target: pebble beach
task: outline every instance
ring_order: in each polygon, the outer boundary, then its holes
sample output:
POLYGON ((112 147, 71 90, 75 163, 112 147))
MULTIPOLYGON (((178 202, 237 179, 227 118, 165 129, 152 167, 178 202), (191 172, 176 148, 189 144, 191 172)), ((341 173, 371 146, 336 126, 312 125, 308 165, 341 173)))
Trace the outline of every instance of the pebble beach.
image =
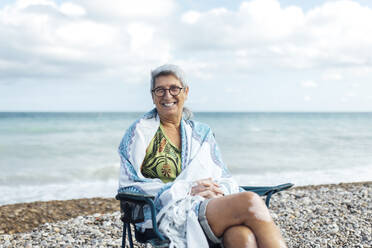
MULTIPOLYGON (((271 201, 270 211, 275 221, 280 228, 287 243, 288 247, 356 247, 362 248, 372 247, 372 182, 361 182, 357 183, 347 183, 298 187, 276 194, 271 201)), ((120 247, 122 227, 118 202, 111 198, 92 198, 63 201, 57 201, 26 203, 0 206, 0 247, 120 247)), ((136 243, 136 247, 146 247, 141 245, 136 243)))

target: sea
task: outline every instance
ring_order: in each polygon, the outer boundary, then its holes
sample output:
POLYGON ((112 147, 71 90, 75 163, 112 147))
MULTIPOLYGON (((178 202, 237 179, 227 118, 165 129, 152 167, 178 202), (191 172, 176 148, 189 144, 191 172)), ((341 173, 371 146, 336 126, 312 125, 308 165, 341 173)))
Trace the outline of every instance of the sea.
MULTIPOLYGON (((314 113, 250 112, 246 113, 224 112, 197 112, 193 114, 195 120, 206 123, 212 128, 221 151, 224 162, 240 185, 273 185, 290 182, 298 186, 347 182, 372 181, 372 113, 314 113)), ((0 205, 25 202, 96 197, 114 197, 117 191, 120 162, 117 149, 126 129, 144 113, 115 113, 103 112, 75 113, 1 112, 0 117, 0 205)))

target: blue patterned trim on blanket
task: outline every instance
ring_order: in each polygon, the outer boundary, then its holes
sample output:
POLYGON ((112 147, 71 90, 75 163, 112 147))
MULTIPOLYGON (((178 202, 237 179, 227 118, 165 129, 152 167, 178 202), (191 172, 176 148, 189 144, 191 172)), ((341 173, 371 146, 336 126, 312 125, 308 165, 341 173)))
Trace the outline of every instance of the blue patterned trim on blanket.
POLYGON ((155 107, 154 109, 153 109, 150 111, 144 114, 142 118, 145 119, 150 119, 154 118, 157 114, 157 111, 155 107))
POLYGON ((213 136, 209 138, 210 148, 212 160, 222 169, 222 177, 231 177, 231 176, 227 168, 227 167, 223 161, 222 158, 218 145, 214 137, 215 136, 213 136))
POLYGON ((132 164, 129 162, 130 158, 130 151, 131 145, 133 142, 136 126, 137 126, 140 120, 138 119, 129 127, 124 136, 119 146, 118 150, 121 160, 121 165, 125 170, 128 177, 131 180, 137 181, 139 178, 132 164))
POLYGON ((141 118, 137 120, 129 127, 124 136, 119 146, 118 151, 121 158, 121 165, 124 168, 129 179, 138 182, 148 182, 152 180, 150 179, 140 178, 135 170, 133 166, 129 161, 130 161, 130 151, 133 140, 137 126, 141 119, 147 119, 152 118, 157 115, 156 109, 154 109, 144 114, 141 118))
POLYGON ((128 186, 126 187, 121 187, 118 189, 118 193, 135 193, 146 194, 146 193, 141 187, 137 186, 128 186))
POLYGON ((188 141, 186 133, 186 129, 184 125, 183 121, 181 121, 181 157, 181 169, 184 170, 188 163, 188 152, 189 154, 188 147, 188 141))
POLYGON ((199 216, 199 212, 200 206, 202 202, 201 200, 200 202, 193 207, 193 210, 196 216, 199 216))
MULTIPOLYGON (((125 170, 125 174, 127 175, 129 179, 134 181, 145 182, 146 180, 139 178, 132 164, 128 161, 122 156, 121 157, 121 165, 124 170, 125 170)), ((119 152, 120 154, 120 149, 119 152)))
POLYGON ((228 170, 222 159, 222 157, 218 146, 210 127, 206 124, 198 122, 192 121, 190 121, 191 126, 192 124, 193 132, 192 137, 202 144, 203 142, 207 142, 210 146, 211 156, 212 160, 222 169, 222 177, 231 177, 231 175, 228 170))
POLYGON ((192 128, 192 137, 198 141, 201 144, 206 141, 207 141, 209 135, 208 135, 211 131, 210 127, 207 125, 203 123, 198 122, 191 120, 189 122, 192 128))

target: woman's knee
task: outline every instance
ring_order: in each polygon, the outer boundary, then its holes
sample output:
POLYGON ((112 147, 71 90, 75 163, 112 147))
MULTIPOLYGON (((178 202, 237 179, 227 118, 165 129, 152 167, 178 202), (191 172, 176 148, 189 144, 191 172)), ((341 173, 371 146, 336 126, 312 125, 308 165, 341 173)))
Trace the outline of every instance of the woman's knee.
POLYGON ((247 215, 251 220, 253 218, 260 221, 270 221, 272 220, 268 209, 261 197, 257 194, 253 192, 244 192, 240 193, 239 201, 245 206, 244 208, 247 212, 246 211, 247 215))
POLYGON ((266 206, 261 197, 256 194, 252 192, 241 192, 241 193, 225 196, 226 197, 215 198, 210 201, 207 206, 206 215, 209 224, 214 234, 219 237, 229 228, 233 226, 240 225, 252 226, 251 225, 257 222, 271 220, 269 212, 266 206))
POLYGON ((246 191, 244 192, 238 193, 238 194, 241 198, 241 200, 249 203, 252 202, 263 202, 260 196, 256 193, 250 191, 246 191))
POLYGON ((251 229, 246 226, 242 225, 238 225, 240 226, 234 226, 229 228, 224 232, 223 239, 224 247, 235 247, 237 248, 242 247, 257 248, 257 244, 255 235, 254 234, 251 230, 251 229))

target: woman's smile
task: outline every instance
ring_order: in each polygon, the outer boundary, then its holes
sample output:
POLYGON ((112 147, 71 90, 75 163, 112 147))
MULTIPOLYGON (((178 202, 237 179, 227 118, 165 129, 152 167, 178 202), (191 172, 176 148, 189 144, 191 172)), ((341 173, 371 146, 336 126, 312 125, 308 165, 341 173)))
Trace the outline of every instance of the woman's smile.
POLYGON ((174 106, 176 103, 177 102, 170 102, 168 103, 162 103, 162 105, 169 108, 174 106))

